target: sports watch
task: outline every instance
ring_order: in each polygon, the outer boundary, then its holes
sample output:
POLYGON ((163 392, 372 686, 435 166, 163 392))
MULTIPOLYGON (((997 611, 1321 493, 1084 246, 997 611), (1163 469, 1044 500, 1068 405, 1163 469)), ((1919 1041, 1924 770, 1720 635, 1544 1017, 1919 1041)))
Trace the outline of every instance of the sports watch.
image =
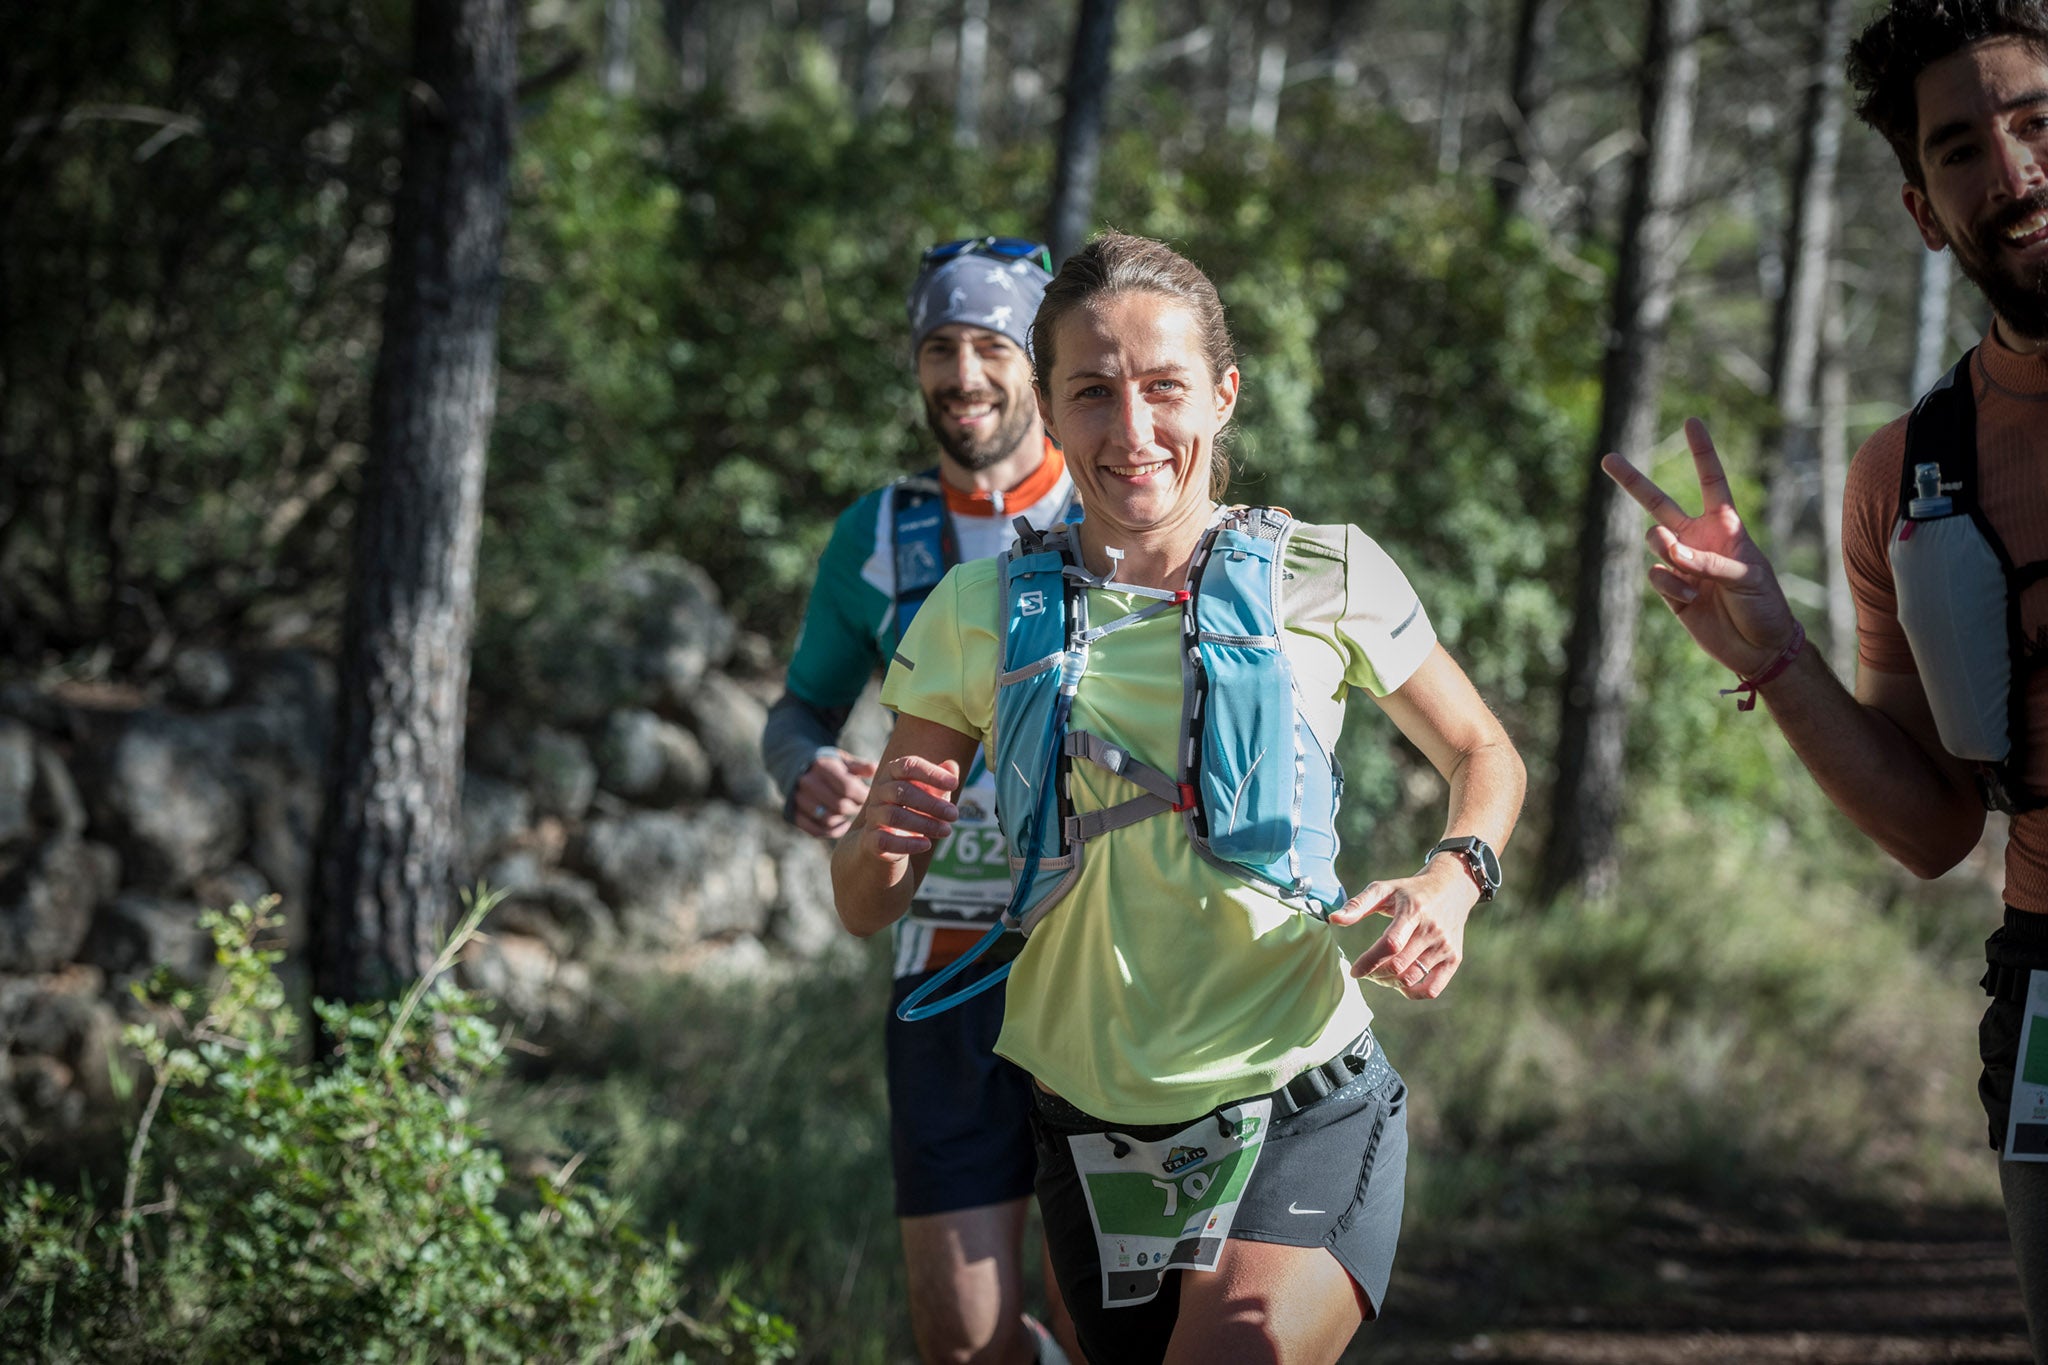
POLYGON ((1427 853, 1423 866, 1424 870, 1438 854, 1448 852, 1457 854, 1479 887, 1479 901, 1492 901, 1501 884, 1501 869, 1496 853, 1483 839, 1476 836, 1463 836, 1441 840, 1427 853))

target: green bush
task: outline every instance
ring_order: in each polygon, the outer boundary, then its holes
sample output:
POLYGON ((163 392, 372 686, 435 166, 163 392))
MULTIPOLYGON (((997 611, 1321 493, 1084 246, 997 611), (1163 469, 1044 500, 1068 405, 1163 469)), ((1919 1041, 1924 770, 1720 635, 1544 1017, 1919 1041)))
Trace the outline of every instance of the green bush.
POLYGON ((502 1058, 501 1038, 476 1001, 439 979, 483 914, 478 904, 429 974, 399 1003, 313 1006, 332 1049, 316 1066, 303 1058, 298 1019, 274 970, 282 956, 260 942, 276 920, 246 906, 206 917, 222 970, 208 996, 171 992, 160 1000, 175 1023, 129 1030, 153 1083, 136 1128, 119 1208, 105 1212, 31 1181, 6 1194, 0 1215, 0 1345, 10 1359, 195 1362, 252 1360, 390 1362, 784 1359, 795 1349, 789 1326, 726 1294, 702 1317, 681 1310, 685 1249, 673 1238, 651 1242, 631 1229, 625 1205, 575 1181, 575 1160, 533 1179, 525 1197, 514 1200, 502 1157, 470 1114, 472 1091, 502 1058))

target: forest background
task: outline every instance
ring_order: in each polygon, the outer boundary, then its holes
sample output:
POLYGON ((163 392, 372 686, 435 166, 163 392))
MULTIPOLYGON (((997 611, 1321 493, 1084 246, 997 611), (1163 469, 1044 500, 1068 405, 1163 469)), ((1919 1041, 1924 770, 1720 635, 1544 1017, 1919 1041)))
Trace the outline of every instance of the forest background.
MULTIPOLYGON (((520 631, 576 612, 578 585, 640 550, 673 550, 707 569, 739 622, 787 649, 833 515, 866 489, 932 459, 907 356, 901 298, 924 244, 986 231, 1055 238, 1077 220, 1170 239, 1217 280, 1245 359, 1233 496, 1364 526, 1391 549, 1530 763, 1532 804, 1454 990, 1434 1005, 1376 997, 1381 1032, 1416 1089, 1404 1292, 1422 1316, 1472 1328, 1534 1306, 1644 1293, 1643 1269, 1609 1248, 1622 1230, 1706 1208, 1823 1225, 1841 1208, 1995 1201, 1973 1090, 1978 941, 1995 925, 2000 831, 1957 874, 1923 886, 1884 860, 1821 800, 1768 721, 1716 695, 1728 682, 1659 610, 1643 614, 1641 520, 1593 472, 1603 449, 1624 448, 1670 488, 1692 488, 1678 420, 1705 414, 1811 631, 1847 675, 1854 648, 1833 542, 1843 459, 1980 335, 1987 316, 1904 221, 1890 151, 1846 118, 1838 55, 1861 6, 1728 0, 1125 0, 1072 7, 999 0, 534 0, 517 17, 516 112, 476 593, 474 683, 488 692, 520 631)), ((343 646, 353 530, 380 438, 372 405, 406 105, 416 100, 409 7, 380 0, 86 0, 24 14, 0 68, 0 666, 21 679, 148 679, 183 644, 343 646)), ((562 1044, 480 1100, 490 1138, 509 1153, 586 1152, 641 1227, 680 1233, 700 1288, 744 1292, 797 1324, 808 1359, 891 1359, 906 1347, 881 1154, 880 959, 778 989, 639 989, 612 1026, 562 1044)), ((1346 735, 1348 877, 1407 869, 1436 836, 1441 784, 1374 716, 1346 735)))

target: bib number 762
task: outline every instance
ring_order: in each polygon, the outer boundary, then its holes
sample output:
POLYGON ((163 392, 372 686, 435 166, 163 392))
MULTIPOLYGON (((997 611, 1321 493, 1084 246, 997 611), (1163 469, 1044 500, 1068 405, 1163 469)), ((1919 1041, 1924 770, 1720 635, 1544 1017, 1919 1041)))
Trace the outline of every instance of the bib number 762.
POLYGON ((960 829, 956 827, 942 839, 934 853, 934 862, 942 864, 950 860, 956 865, 1007 865, 1007 848, 1005 836, 998 830, 960 829))

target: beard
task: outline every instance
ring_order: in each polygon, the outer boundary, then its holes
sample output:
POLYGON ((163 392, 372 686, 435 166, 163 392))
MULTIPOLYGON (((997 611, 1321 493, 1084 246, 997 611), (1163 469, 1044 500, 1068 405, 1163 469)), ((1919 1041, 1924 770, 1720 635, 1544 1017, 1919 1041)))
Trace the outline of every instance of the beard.
POLYGON ((2048 263, 2032 263, 2018 266, 2008 265, 2002 258, 2007 246, 2004 229, 2048 208, 2048 189, 2039 189, 1968 234, 1950 234, 1958 269, 1979 289, 1999 319, 2020 337, 2033 341, 2048 341, 2048 263))
POLYGON ((1014 453, 1029 431, 1033 414, 1028 404, 1007 403, 1000 394, 991 391, 970 393, 960 389, 949 389, 923 397, 928 425, 946 454, 972 473, 985 470, 1014 453), (952 428, 941 407, 946 401, 987 401, 996 405, 998 419, 986 436, 978 437, 952 428))

